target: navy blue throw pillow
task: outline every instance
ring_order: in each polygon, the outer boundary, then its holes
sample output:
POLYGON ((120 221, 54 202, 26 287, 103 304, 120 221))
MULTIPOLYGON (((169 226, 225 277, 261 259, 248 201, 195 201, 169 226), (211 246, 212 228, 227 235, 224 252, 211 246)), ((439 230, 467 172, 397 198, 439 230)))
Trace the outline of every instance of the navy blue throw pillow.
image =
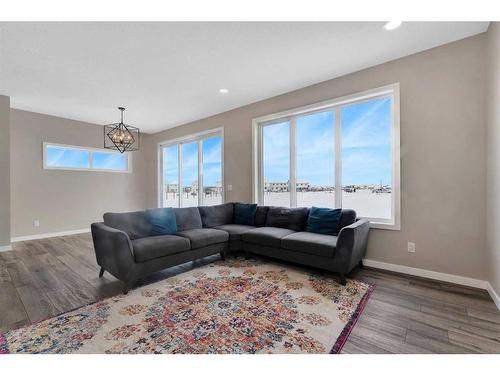
POLYGON ((340 209, 336 209, 322 208, 312 207, 310 210, 307 222, 307 226, 306 230, 309 232, 331 235, 337 235, 339 231, 339 228, 342 210, 340 209))
POLYGON ((252 204, 236 203, 234 210, 234 220, 235 224, 246 225, 255 225, 255 216, 257 209, 257 204, 252 204))
POLYGON ((152 227, 151 232, 152 235, 171 235, 176 234, 177 230, 176 217, 173 208, 158 208, 154 209, 146 209, 146 216, 148 220, 152 227))

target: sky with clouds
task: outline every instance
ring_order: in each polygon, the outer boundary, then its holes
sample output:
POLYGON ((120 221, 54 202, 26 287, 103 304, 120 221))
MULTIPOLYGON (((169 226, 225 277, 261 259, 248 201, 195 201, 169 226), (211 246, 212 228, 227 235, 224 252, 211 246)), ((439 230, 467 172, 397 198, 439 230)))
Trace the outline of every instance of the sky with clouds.
MULTIPOLYGON (((342 107, 341 112, 342 162, 342 185, 359 184, 391 184, 391 100, 387 98, 381 98, 342 107)), ((335 185, 335 156, 334 152, 335 138, 334 126, 335 114, 332 110, 299 117, 296 121, 296 133, 297 153, 296 164, 297 181, 306 181, 316 186, 335 185)), ((264 126, 263 138, 264 170, 264 179, 269 182, 286 182, 289 178, 290 163, 289 126, 287 122, 264 126)))
MULTIPOLYGON (((204 186, 214 186, 222 180, 222 172, 221 168, 222 164, 222 151, 221 147, 222 143, 221 137, 213 137, 202 140, 202 146, 203 170, 202 168, 204 186)), ((193 182, 198 180, 198 142, 186 143, 182 145, 182 178, 183 186, 191 186, 193 182)), ((166 184, 178 184, 178 146, 174 145, 163 149, 164 159, 164 178, 166 184)))
POLYGON ((343 184, 376 184, 381 182, 385 185, 391 184, 392 177, 391 126, 391 99, 383 98, 360 103, 344 107, 342 111, 342 166, 343 184))

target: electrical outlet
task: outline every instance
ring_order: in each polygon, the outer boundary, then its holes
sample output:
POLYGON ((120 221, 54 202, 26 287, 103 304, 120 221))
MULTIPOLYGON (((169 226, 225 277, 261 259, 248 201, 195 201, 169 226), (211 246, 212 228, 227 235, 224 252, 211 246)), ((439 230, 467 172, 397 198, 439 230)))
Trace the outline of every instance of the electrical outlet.
POLYGON ((33 227, 39 227, 40 225, 40 221, 37 219, 33 221, 33 227))
POLYGON ((230 191, 232 191, 232 185, 230 184, 227 185, 227 190, 230 191))
POLYGON ((414 242, 408 242, 407 244, 407 248, 408 252, 413 253, 417 252, 416 251, 416 246, 414 242))

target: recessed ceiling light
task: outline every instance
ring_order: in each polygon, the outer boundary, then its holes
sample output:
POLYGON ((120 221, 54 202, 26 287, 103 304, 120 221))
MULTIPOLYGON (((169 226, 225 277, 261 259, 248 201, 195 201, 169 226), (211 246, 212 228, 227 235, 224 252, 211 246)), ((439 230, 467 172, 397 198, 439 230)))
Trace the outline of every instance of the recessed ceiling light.
POLYGON ((221 88, 220 90, 219 88, 219 92, 222 94, 226 94, 230 91, 229 90, 225 88, 221 88))
POLYGON ((389 30, 393 30, 401 26, 402 22, 403 21, 389 21, 384 25, 384 29, 389 30))

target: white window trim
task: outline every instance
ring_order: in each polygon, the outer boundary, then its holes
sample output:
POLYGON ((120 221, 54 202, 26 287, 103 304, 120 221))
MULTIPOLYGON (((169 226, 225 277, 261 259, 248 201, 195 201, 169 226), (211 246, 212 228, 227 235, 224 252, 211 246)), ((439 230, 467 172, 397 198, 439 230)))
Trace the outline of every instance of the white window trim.
POLYGON ((126 153, 125 155, 127 158, 127 169, 125 170, 104 169, 100 168, 94 168, 92 165, 93 158, 92 157, 93 153, 104 153, 111 154, 115 155, 120 153, 116 151, 99 148, 79 146, 46 142, 42 142, 42 149, 43 169, 52 170, 84 171, 91 172, 123 173, 132 173, 132 168, 133 164, 132 159, 132 153, 126 153), (89 151, 89 168, 65 167, 59 167, 51 166, 47 165, 47 147, 51 146, 64 148, 71 149, 89 151))
MULTIPOLYGON (((336 164, 335 175, 336 190, 341 181, 341 158, 336 156, 341 154, 340 149, 341 139, 337 140, 340 129, 340 106, 359 102, 385 96, 391 96, 393 105, 392 118, 393 123, 391 128, 392 134, 392 178, 393 198, 391 204, 392 218, 387 220, 366 217, 370 222, 371 228, 395 230, 401 230, 401 193, 400 170, 400 87, 399 82, 385 86, 368 90, 358 93, 324 101, 317 103, 281 112, 259 117, 252 120, 252 182, 253 202, 263 204, 262 193, 263 189, 262 132, 263 127, 274 122, 289 121, 291 117, 319 112, 331 109, 335 109, 335 129, 336 139, 335 144, 336 164)), ((340 200, 339 196, 335 203, 336 208, 340 200)), ((291 141, 290 148, 295 148, 291 141)))
MULTIPOLYGON (((165 141, 159 142, 157 146, 157 158, 158 162, 157 179, 157 206, 162 208, 163 202, 164 187, 163 180, 163 164, 162 149, 171 146, 178 144, 180 147, 178 148, 179 172, 179 191, 182 186, 182 144, 196 142, 208 138, 219 136, 221 137, 221 172, 222 198, 222 203, 225 203, 226 199, 226 189, 224 179, 224 127, 220 127, 212 129, 165 141)), ((200 143, 198 143, 198 192, 203 192, 203 172, 201 166, 203 157, 200 143)), ((201 206, 202 202, 202 194, 198 193, 198 206, 201 206)), ((179 200, 179 207, 181 207, 179 200)))

